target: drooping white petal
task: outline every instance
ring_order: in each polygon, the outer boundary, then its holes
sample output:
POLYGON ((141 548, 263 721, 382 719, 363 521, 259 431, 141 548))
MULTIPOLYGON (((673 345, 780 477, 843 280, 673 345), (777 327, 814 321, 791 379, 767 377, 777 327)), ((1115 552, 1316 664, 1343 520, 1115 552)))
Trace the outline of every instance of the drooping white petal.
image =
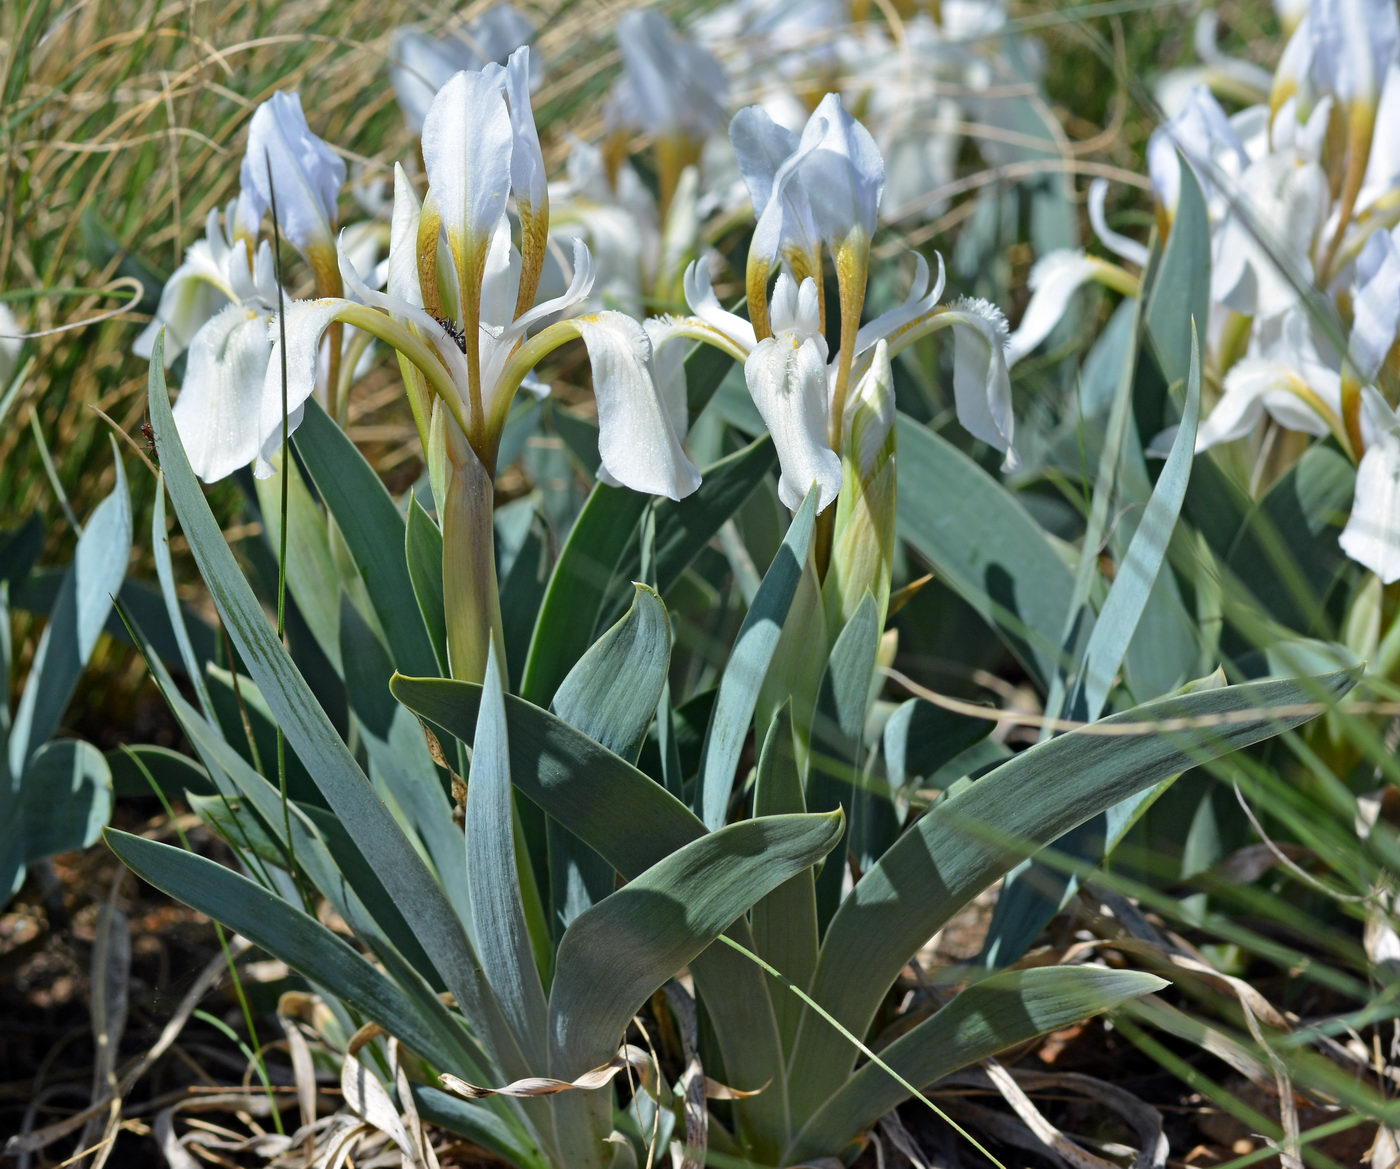
POLYGON ((856 358, 883 339, 888 338, 900 329, 932 311, 942 297, 946 281, 946 272, 941 254, 937 252, 938 274, 931 287, 929 283, 929 268, 926 259, 918 252, 911 252, 915 260, 915 273, 909 294, 901 305, 878 316, 859 329, 856 341, 856 358))
POLYGON ((677 435, 684 436, 688 430, 687 384, 684 371, 685 353, 684 347, 665 343, 669 328, 657 318, 647 318, 643 323, 651 347, 653 380, 660 402, 673 430, 677 435))
POLYGON ((1294 368, 1281 362, 1259 358, 1249 358, 1237 362, 1226 375, 1221 399, 1201 423, 1197 433, 1196 448, 1199 452, 1215 445, 1245 437, 1256 429, 1266 411, 1289 429, 1320 436, 1328 433, 1327 421, 1299 396, 1298 390, 1308 388, 1294 368))
POLYGON ((330 247, 338 197, 346 176, 346 165, 325 142, 310 130, 297 93, 278 92, 257 108, 250 123, 248 143, 239 178, 256 222, 270 210, 274 183, 280 232, 303 254, 319 246, 330 247))
POLYGON ((817 228, 833 251, 855 231, 868 241, 874 234, 884 182, 884 164, 871 133, 845 110, 839 95, 831 92, 819 103, 802 135, 802 143, 814 142, 816 148, 802 162, 802 180, 817 228))
POLYGON ((683 432, 678 432, 673 403, 668 405, 653 378, 651 368, 651 344, 642 326, 622 313, 607 311, 574 320, 580 335, 588 349, 599 416, 599 452, 602 465, 616 482, 640 492, 680 499, 692 493, 700 484, 700 473, 682 448, 683 432))
POLYGON ((758 343, 752 324, 743 318, 722 308, 713 290, 707 264, 703 259, 690 263, 685 275, 684 285, 687 302, 697 317, 732 340, 747 353, 758 343))
POLYGON ((215 315, 197 332, 190 346, 185 377, 172 413, 192 469, 204 482, 214 482, 254 462, 268 434, 263 428, 263 397, 271 347, 264 316, 232 303, 215 315))
POLYGON ((211 258, 207 241, 201 240, 190 246, 184 261, 172 274, 163 288, 156 312, 150 323, 133 344, 133 352, 146 360, 151 357, 156 336, 163 327, 166 331, 165 358, 167 367, 187 348, 201 327, 235 296, 223 271, 211 258))
POLYGON ((1352 559, 1374 572, 1388 585, 1400 579, 1400 422, 1379 393, 1370 387, 1363 387, 1363 400, 1373 437, 1358 467, 1352 511, 1339 541, 1344 552, 1352 559))
POLYGON ((792 337, 770 337, 759 343, 745 362, 745 377, 750 394, 772 436, 780 465, 779 496, 784 505, 793 510, 799 507, 812 484, 819 484, 818 511, 826 509, 840 491, 842 477, 840 460, 830 445, 827 400, 828 379, 825 358, 813 339, 799 341, 792 337))
POLYGON ((435 96, 423 125, 422 150, 434 203, 442 218, 444 232, 455 256, 487 247, 505 211, 511 187, 511 171, 514 134, 497 69, 494 73, 458 72, 435 96))
POLYGON ((1097 269, 1097 262, 1080 250, 1060 249, 1046 254, 1036 261, 1028 278, 1032 294, 1018 327, 1009 337, 1006 352, 1006 365, 1013 366, 1031 352, 1052 332, 1067 310, 1074 293, 1082 286, 1092 281, 1097 269))
POLYGON ((1349 347, 1350 355, 1363 379, 1374 380, 1400 336, 1400 227, 1393 232, 1377 231, 1368 241, 1357 264, 1359 281, 1354 296, 1354 318, 1349 347))
POLYGON ((1099 240, 1110 252, 1140 267, 1146 267, 1150 251, 1144 245, 1111 229, 1108 225, 1105 212, 1105 204, 1109 183, 1104 179, 1095 179, 1090 186, 1088 194, 1088 209, 1091 226, 1099 240))
MULTIPOLYGON (((326 297, 321 300, 291 302, 283 313, 286 341, 288 434, 301 419, 301 408, 316 391, 316 370, 321 352, 321 336, 352 302, 338 297, 326 297)), ((262 458, 252 471, 262 479, 271 473, 270 456, 281 439, 281 409, 283 394, 281 371, 283 364, 283 327, 274 321, 265 327, 272 343, 255 417, 258 451, 262 458)))
POLYGON ((1001 310, 984 300, 965 298, 954 303, 945 314, 954 336, 954 389, 955 409, 959 422, 970 434, 1005 454, 1003 468, 1014 471, 1020 464, 1014 445, 1014 424, 1009 373, 1006 357, 1007 327, 1001 310))

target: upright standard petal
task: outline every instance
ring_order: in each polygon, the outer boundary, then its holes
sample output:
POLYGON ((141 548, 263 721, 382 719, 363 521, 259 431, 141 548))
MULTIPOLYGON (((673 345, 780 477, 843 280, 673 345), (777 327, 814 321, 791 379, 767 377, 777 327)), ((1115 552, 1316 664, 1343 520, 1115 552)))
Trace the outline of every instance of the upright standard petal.
POLYGON ((798 508, 813 484, 819 484, 818 510, 824 510, 839 494, 842 480, 841 461, 829 444, 828 409, 828 377, 825 359, 814 339, 801 340, 791 335, 764 339, 749 356, 744 367, 748 389, 774 441, 780 465, 779 497, 790 510, 798 508))
POLYGON ((1387 585, 1400 579, 1400 421, 1379 393, 1370 387, 1363 387, 1363 399, 1367 421, 1373 437, 1358 467, 1352 511, 1338 542, 1347 556, 1374 572, 1387 585))
POLYGON ((686 137, 700 143, 723 125, 727 95, 727 82, 722 67, 709 53, 682 37, 658 10, 644 9, 627 12, 618 23, 617 38, 623 57, 625 75, 608 106, 615 128, 637 129, 662 137, 686 137))
POLYGON ((248 143, 239 178, 255 219, 260 220, 271 207, 274 185, 281 233, 303 254, 324 247, 330 255, 338 197, 346 176, 346 165, 325 142, 310 130, 297 93, 278 92, 257 108, 250 123, 248 143))
POLYGON ((642 326, 622 313, 607 311, 573 320, 589 354, 599 418, 599 452, 602 465, 615 482, 640 492, 676 499, 687 497, 700 485, 700 473, 682 448, 683 429, 677 429, 674 402, 666 403, 653 378, 651 343, 642 326))
POLYGON ((443 230, 460 270, 467 266, 468 258, 482 260, 505 210, 510 191, 514 133, 498 70, 488 73, 458 72, 435 96, 423 126, 422 151, 434 203, 442 219, 443 230))
POLYGON ((511 156, 511 183, 522 217, 546 213, 548 205, 547 181, 544 161, 530 99, 531 51, 528 45, 521 45, 510 56, 505 67, 504 84, 513 136, 511 156))
POLYGON ((813 212, 811 200, 798 170, 820 145, 819 127, 801 140, 772 122, 765 110, 752 106, 735 117, 737 132, 730 132, 753 199, 757 222, 750 246, 750 261, 759 260, 765 274, 780 257, 801 276, 819 271, 822 234, 813 212), (793 150, 778 161, 771 175, 767 169, 785 143, 794 142, 793 150))
POLYGON ((796 134, 775 122, 763 107, 755 105, 740 110, 730 122, 729 137, 756 215, 761 214, 771 198, 775 176, 779 168, 797 149, 799 140, 796 134))
POLYGON ((386 289, 389 294, 421 308, 424 302, 419 277, 417 251, 422 203, 402 166, 396 163, 394 170, 394 193, 390 229, 390 241, 386 289))
POLYGON ((1320 92, 1335 95, 1346 101, 1375 102, 1387 69, 1395 59, 1400 39, 1400 17, 1394 0, 1314 0, 1307 22, 1311 45, 1311 80, 1320 92))
POLYGON ((872 135, 845 108, 838 94, 830 93, 819 103, 802 135, 802 144, 815 146, 802 163, 802 180, 817 227, 833 252, 855 232, 867 241, 874 235, 884 182, 884 163, 872 135))
MULTIPOLYGON (((252 463, 257 458, 267 436, 262 429, 264 389, 271 347, 265 317, 241 306, 230 304, 209 320, 195 335, 189 350, 185 376, 172 413, 194 473, 206 482, 215 482, 252 463)), ((277 387, 280 403, 280 381, 277 387)))
MULTIPOLYGON (((459 70, 478 70, 490 62, 504 63, 513 50, 529 41, 536 31, 530 20, 509 4, 499 4, 468 23, 455 22, 436 34, 415 26, 404 27, 395 32, 389 55, 390 77, 407 123, 414 133, 421 132, 427 112, 436 93, 459 70)), ((530 89, 538 85, 540 74, 537 63, 530 73, 530 89)))

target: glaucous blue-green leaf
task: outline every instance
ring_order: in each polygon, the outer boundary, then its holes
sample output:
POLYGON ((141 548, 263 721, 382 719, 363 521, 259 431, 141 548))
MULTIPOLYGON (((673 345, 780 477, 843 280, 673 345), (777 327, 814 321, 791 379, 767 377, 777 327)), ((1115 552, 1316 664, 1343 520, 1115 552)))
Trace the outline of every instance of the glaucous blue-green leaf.
POLYGON ((607 1060, 619 1044, 631 1018, 655 989, 688 963, 756 901, 821 858, 834 846, 844 828, 839 813, 787 815, 746 820, 707 834, 658 862, 576 920, 561 941, 550 999, 551 1032, 556 1054, 555 1074, 571 1077, 607 1060))
POLYGON ((1179 151, 1177 157, 1180 187, 1170 233, 1147 273, 1148 288, 1144 316, 1147 335, 1168 385, 1188 380, 1193 363, 1193 335, 1204 332, 1209 321, 1212 235, 1204 198, 1191 164, 1179 151))
POLYGON ((500 1156, 507 1164, 524 1169, 555 1169, 555 1163, 543 1154, 499 1115, 480 1102, 464 1100, 432 1087, 414 1083, 410 1088, 420 1116, 431 1123, 468 1138, 471 1142, 500 1156))
POLYGON ((522 677, 521 695, 540 706, 548 704, 560 684, 590 644, 619 563, 648 503, 648 497, 624 488, 596 483, 574 524, 553 571, 540 608, 522 677))
MULTIPOLYGON (((863 1034, 892 982, 913 953, 965 904, 1025 856, 1113 805, 1178 773, 1287 730, 1314 717, 1305 704, 1339 698, 1356 684, 1359 667, 1308 678, 1255 682, 1155 701, 1037 744, 928 810, 864 876, 842 903, 827 931, 811 995, 850 1030, 863 1034), (913 888, 921 891, 916 899, 902 894, 913 888)), ((794 1117, 804 1123, 847 1076, 854 1054, 841 1035, 810 1011, 805 1012, 792 1065, 805 1069, 794 1089, 794 1117)))
POLYGON ((178 437, 165 385, 162 355, 163 339, 158 339, 150 367, 148 404, 167 485, 183 529, 228 632, 268 705, 269 711, 355 843, 413 926, 421 944, 443 976, 459 1005, 485 1037, 500 1067, 511 1076, 528 1074, 514 1038, 484 980, 461 923, 429 869, 373 789, 293 663, 285 653, 210 512, 178 437))
MULTIPOLYGON (((770 437, 764 435, 741 449, 704 468, 700 488, 682 500, 657 500, 653 506, 655 541, 655 579, 658 592, 665 596, 700 552, 747 501, 775 464, 776 458, 770 437)), ((624 564, 634 566, 639 574, 641 561, 638 546, 628 548, 624 564)))
MULTIPOLYGON (((1165 464, 1087 640, 1062 707, 1065 717, 1076 722, 1094 721, 1102 714, 1117 674, 1128 652, 1160 571, 1184 500, 1192 469, 1200 403, 1200 359, 1193 325, 1191 334, 1192 354, 1182 418, 1165 464)), ((984 952, 988 965, 1004 966, 1016 961, 1078 886, 1074 876, 1030 860, 1008 875, 995 909, 984 952)), ((1074 830, 1065 845, 1070 854, 1093 864, 1116 845, 1144 799, 1152 796, 1152 789, 1134 795, 1102 824, 1086 824, 1074 830)))
MULTIPOLYGON (((550 707, 555 714, 631 763, 635 761, 647 728, 656 712, 666 680, 671 644, 671 628, 666 608, 654 590, 637 583, 632 604, 623 617, 583 654, 560 686, 550 707)), ((556 820, 547 824, 553 924, 560 932, 587 908, 613 890, 613 868, 556 820)))
POLYGON ((394 814, 420 843, 459 917, 468 921, 467 884, 460 829, 453 823, 451 802, 441 775, 428 750, 421 726, 411 713, 393 698, 388 683, 394 671, 385 645, 348 598, 342 598, 341 640, 347 695, 369 763, 370 777, 394 814))
POLYGON ((946 710, 923 699, 915 698, 902 703, 887 720, 882 733, 882 748, 887 777, 892 790, 896 792, 926 781, 963 752, 989 735, 995 724, 991 719, 982 719, 946 710))
POLYGON ((248 879, 208 859, 178 848, 111 829, 104 834, 109 846, 126 865, 153 886, 246 937, 300 973, 332 992, 365 1018, 376 1022, 414 1051, 443 1069, 466 1069, 469 1075, 487 1075, 484 1061, 458 1020, 429 993, 411 997, 319 921, 248 879))
POLYGON ((898 534, 934 568, 936 575, 977 611, 1039 682, 1046 686, 1061 663, 1058 636, 1070 607, 1072 573, 1026 510, 999 482, 951 444, 907 416, 898 417, 898 441, 901 454, 898 490, 898 534))
POLYGON ((414 598, 431 644, 439 673, 446 677, 448 672, 445 612, 442 569, 442 534, 437 524, 414 495, 410 495, 405 533, 405 558, 414 598))
POLYGON ((1200 358, 1194 324, 1190 335, 1191 355, 1183 413, 1167 459, 1090 634, 1065 708, 1070 719, 1084 722, 1096 718, 1104 711, 1113 682, 1128 650, 1164 561, 1184 500, 1193 465, 1195 439, 1200 410, 1200 358))
MULTIPOLYGON (((511 776, 516 787, 579 838, 600 853, 625 877, 634 876, 661 858, 705 833, 704 826, 694 813, 644 773, 558 717, 522 699, 507 694, 505 704, 511 776)), ((471 743, 480 702, 481 686, 453 680, 393 677, 391 691, 406 707, 464 743, 471 743)))
POLYGON ((200 795, 212 794, 214 789, 205 770, 187 755, 161 746, 143 744, 109 751, 105 755, 112 778, 114 796, 119 799, 150 797, 154 795, 147 772, 167 798, 182 798, 185 791, 200 795))
POLYGON ((213 717, 213 710, 205 675, 204 663, 196 654, 176 591, 166 514, 166 496, 163 479, 158 478, 153 506, 152 525, 152 546, 160 589, 166 612, 179 652, 180 660, 186 675, 194 689, 201 711, 208 717, 213 717))
POLYGON ((338 632, 342 578, 332 551, 327 519, 310 492, 294 459, 284 468, 279 468, 273 476, 253 480, 267 543, 275 555, 279 553, 282 527, 282 476, 286 474, 286 513, 287 517, 285 577, 288 592, 321 653, 338 675, 342 671, 338 632))
POLYGON ((815 521, 817 495, 814 487, 794 515, 791 525, 750 606, 725 665, 707 735, 697 792, 697 806, 707 827, 716 828, 725 822, 739 760, 759 694, 809 554, 815 521))
POLYGON ((1277 622, 1296 634, 1329 637, 1336 632, 1325 603, 1346 563, 1338 545, 1339 526, 1352 505, 1356 467, 1332 442, 1314 444, 1248 513, 1225 563, 1233 576, 1224 593, 1228 616, 1237 630, 1230 647, 1236 654, 1251 648, 1263 638, 1267 622, 1277 622))
POLYGON ((666 678, 671 648, 671 627, 666 609, 655 589, 635 583, 632 604, 620 620, 600 637, 580 658, 556 692, 551 707, 555 714, 627 760, 634 761, 656 710, 666 678))
POLYGON ((121 461, 116 461, 117 480, 112 492, 98 504, 78 540, 72 563, 65 573, 40 639, 11 724, 8 748, 8 764, 11 777, 22 776, 30 759, 55 733, 75 687, 103 629, 126 572, 132 544, 132 520, 127 483, 121 461))
POLYGON ((494 646, 490 647, 473 745, 466 808, 466 857, 474 938, 488 979, 528 1062, 537 1070, 547 1066, 546 1003, 538 969, 535 964, 519 888, 519 862, 516 854, 509 749, 499 663, 494 646))
MULTIPOLYGON (((805 868, 754 904, 750 918, 755 952, 798 986, 805 989, 816 966, 819 941, 814 873, 805 868)), ((759 758, 754 795, 754 813, 756 817, 805 813, 806 809, 803 779, 797 757, 791 711, 783 706, 772 721, 759 758)), ((801 1001, 777 983, 768 984, 785 1050, 790 1051, 801 1015, 801 1001)))
MULTIPOLYGON (((1163 979, 1145 973, 1089 967, 1052 967, 1002 972, 974 984, 881 1051, 881 1059, 911 1083, 922 1086, 1027 1041, 1168 986, 1163 979)), ((838 1153, 909 1096, 899 1083, 878 1065, 868 1062, 836 1090, 798 1134, 783 1163, 794 1164, 838 1153)))
POLYGON ((511 686, 518 685, 525 663, 534 627, 551 572, 551 539, 546 517, 537 507, 533 497, 526 497, 496 510, 496 537, 502 631, 511 686))
POLYGON ((823 867, 817 881, 818 910, 822 921, 829 920, 838 903, 846 870, 845 852, 855 854, 864 868, 874 858, 866 854, 891 839, 898 829, 887 797, 867 790, 864 762, 864 730, 880 633, 875 597, 867 593, 836 639, 823 674, 811 736, 808 806, 822 811, 841 806, 849 817, 850 838, 845 847, 823 867))
MULTIPOLYGON (((309 471, 317 491, 326 504, 362 578, 370 603, 387 639, 394 663, 399 669, 416 673, 429 673, 435 663, 432 645, 421 614, 412 602, 415 594, 403 552, 405 545, 405 520, 377 475, 343 431, 311 399, 292 440, 309 471)), ((338 603, 333 627, 338 629, 338 603)))
MULTIPOLYGON (((705 834, 705 826, 693 812, 654 780, 573 727, 529 702, 507 695, 505 700, 512 780, 518 789, 602 857, 624 878, 632 878, 705 834)), ((737 1087, 752 1088, 770 1082, 770 1089, 734 1104, 740 1126, 755 1145, 777 1156, 788 1127, 783 1048, 761 970, 728 947, 712 946, 690 964, 717 1035, 727 1076, 737 1087)), ((410 709, 464 743, 469 741, 480 700, 480 686, 456 680, 394 678, 392 691, 410 709)), ((736 922, 730 934, 746 948, 750 943, 748 925, 736 922)))
POLYGON ((0 891, 6 899, 19 888, 27 866, 49 856, 87 846, 96 840, 112 813, 112 783, 107 763, 101 752, 90 744, 76 740, 63 739, 46 742, 32 756, 20 781, 17 804, 0 835, 0 891))

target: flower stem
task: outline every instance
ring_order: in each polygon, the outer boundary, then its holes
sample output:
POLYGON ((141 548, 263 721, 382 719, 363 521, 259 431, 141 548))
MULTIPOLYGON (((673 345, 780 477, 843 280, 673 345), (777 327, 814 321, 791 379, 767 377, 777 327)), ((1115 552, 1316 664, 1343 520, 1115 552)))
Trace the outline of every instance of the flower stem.
POLYGON ((493 508, 494 488, 489 471, 477 457, 463 433, 449 421, 447 428, 448 480, 442 507, 444 596, 445 600, 449 666, 453 679, 479 683, 485 678, 491 637, 497 638, 497 662, 505 670, 504 644, 500 641, 501 621, 494 552, 493 508))

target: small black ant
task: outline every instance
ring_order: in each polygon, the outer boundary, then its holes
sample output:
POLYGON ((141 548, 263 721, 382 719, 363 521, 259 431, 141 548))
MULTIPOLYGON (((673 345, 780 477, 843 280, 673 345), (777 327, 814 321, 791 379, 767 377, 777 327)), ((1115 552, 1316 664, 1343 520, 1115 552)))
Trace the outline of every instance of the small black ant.
POLYGON ((448 335, 457 345, 460 351, 465 355, 466 349, 466 340, 464 328, 454 321, 436 316, 437 321, 448 335))

